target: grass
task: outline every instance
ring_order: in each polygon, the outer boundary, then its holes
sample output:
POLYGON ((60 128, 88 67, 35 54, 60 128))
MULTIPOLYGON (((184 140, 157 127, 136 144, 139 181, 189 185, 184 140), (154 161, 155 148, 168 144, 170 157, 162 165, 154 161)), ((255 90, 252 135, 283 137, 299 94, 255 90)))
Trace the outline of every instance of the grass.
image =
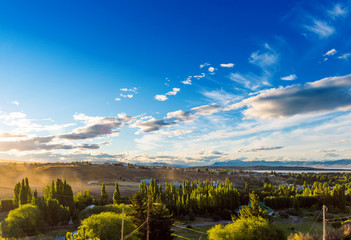
POLYGON ((203 240, 207 240, 207 230, 208 230, 215 225, 209 225, 205 226, 195 226, 191 228, 184 228, 176 229, 175 228, 174 233, 176 236, 175 240, 187 239, 187 240, 191 239, 192 240, 196 240, 200 239, 203 240))
POLYGON ((317 233, 315 234, 321 234, 322 232, 322 227, 323 229, 322 223, 317 221, 314 225, 313 226, 314 221, 315 220, 309 219, 304 219, 304 222, 300 222, 282 223, 273 223, 274 226, 283 230, 285 234, 285 236, 289 236, 291 233, 306 232, 311 232, 311 234, 317 233), (294 229, 292 232, 291 228, 295 228, 294 229))

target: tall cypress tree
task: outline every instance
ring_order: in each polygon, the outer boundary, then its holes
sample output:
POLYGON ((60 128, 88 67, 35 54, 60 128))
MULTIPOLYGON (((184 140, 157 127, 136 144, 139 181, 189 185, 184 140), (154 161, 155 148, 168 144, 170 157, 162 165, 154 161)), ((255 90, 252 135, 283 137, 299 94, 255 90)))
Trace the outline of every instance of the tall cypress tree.
POLYGON ((113 195, 113 202, 114 204, 118 204, 119 201, 120 203, 121 197, 119 190, 118 182, 115 182, 115 189, 113 195))
POLYGON ((101 195, 100 199, 101 205, 105 205, 107 204, 108 196, 108 195, 105 189, 105 185, 103 182, 101 190, 101 195))

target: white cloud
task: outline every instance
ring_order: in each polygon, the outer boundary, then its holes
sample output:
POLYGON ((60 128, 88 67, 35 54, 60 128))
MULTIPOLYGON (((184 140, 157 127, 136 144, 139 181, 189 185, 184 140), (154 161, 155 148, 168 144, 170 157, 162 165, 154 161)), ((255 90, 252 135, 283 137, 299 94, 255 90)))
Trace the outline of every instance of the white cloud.
POLYGON ((176 95, 180 90, 180 88, 173 88, 172 91, 170 91, 163 95, 159 94, 157 96, 156 94, 154 98, 159 101, 164 101, 168 99, 166 95, 176 95))
POLYGON ((121 97, 126 98, 133 98, 133 94, 125 94, 127 95, 123 94, 120 94, 121 97))
POLYGON ((313 24, 311 25, 305 25, 305 29, 306 29, 311 32, 316 34, 317 35, 321 38, 326 38, 333 34, 335 31, 334 27, 331 26, 327 23, 323 21, 315 19, 311 19, 313 20, 313 24))
POLYGON ((269 50, 263 53, 262 53, 259 51, 253 52, 250 57, 249 60, 250 63, 258 66, 263 69, 265 69, 277 63, 278 59, 278 54, 274 51, 273 51, 271 47, 266 43, 265 45, 265 49, 269 50))
POLYGON ((283 77, 280 78, 281 80, 290 81, 296 80, 297 78, 296 74, 293 74, 283 77))
POLYGON ((324 56, 331 56, 335 55, 337 51, 333 48, 333 49, 330 50, 325 53, 324 56))
POLYGON ((200 79, 205 77, 206 76, 205 73, 201 73, 200 75, 196 75, 192 77, 195 78, 199 80, 200 79))
POLYGON ((337 59, 342 59, 346 60, 351 57, 351 53, 346 53, 337 57, 339 58, 337 59))
POLYGON ((115 101, 121 101, 121 98, 117 97, 116 99, 115 97, 115 101))
POLYGON ((191 81, 192 76, 188 76, 188 78, 186 80, 182 81, 181 82, 186 85, 192 85, 192 79, 191 81))
POLYGON ((329 15, 330 15, 334 18, 339 17, 344 17, 348 14, 348 10, 347 7, 345 7, 340 4, 335 4, 334 8, 333 9, 328 11, 329 15))
POLYGON ((208 71, 212 73, 213 71, 214 73, 215 69, 214 67, 210 67, 209 66, 208 71))
POLYGON ((222 89, 220 90, 206 91, 202 92, 202 94, 213 101, 217 102, 223 105, 225 105, 231 102, 240 99, 235 95, 231 94, 227 92, 222 89))
POLYGON ((257 89, 261 86, 264 85, 269 85, 265 76, 258 76, 252 73, 245 74, 237 73, 230 73, 229 78, 233 81, 241 85, 245 88, 252 90, 256 90, 257 89))
POLYGON ((180 90, 180 88, 173 88, 172 91, 167 92, 166 95, 176 95, 180 90))
POLYGON ((166 95, 155 95, 155 97, 154 98, 159 101, 164 101, 168 99, 166 95))
POLYGON ((200 64, 200 68, 202 68, 212 65, 207 62, 203 64, 200 64))
POLYGON ((129 92, 127 91, 132 92, 136 93, 138 89, 135 87, 134 87, 130 89, 126 88, 121 88, 120 90, 125 92, 129 92))
POLYGON ((16 100, 11 102, 11 103, 18 106, 21 104, 16 100))
POLYGON ((234 67, 234 63, 228 63, 226 64, 220 64, 221 67, 226 68, 230 68, 234 67))

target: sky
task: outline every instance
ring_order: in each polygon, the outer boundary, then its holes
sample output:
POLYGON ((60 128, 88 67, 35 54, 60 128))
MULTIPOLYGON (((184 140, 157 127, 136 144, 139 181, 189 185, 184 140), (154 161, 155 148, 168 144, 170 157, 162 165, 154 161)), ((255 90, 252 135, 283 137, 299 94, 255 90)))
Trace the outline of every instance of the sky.
POLYGON ((206 165, 229 160, 308 161, 351 159, 351 1, 253 1, 137 1, 86 1, 0 1, 0 159, 49 162, 92 161, 97 162, 114 161, 143 164, 162 163, 191 166, 206 165))

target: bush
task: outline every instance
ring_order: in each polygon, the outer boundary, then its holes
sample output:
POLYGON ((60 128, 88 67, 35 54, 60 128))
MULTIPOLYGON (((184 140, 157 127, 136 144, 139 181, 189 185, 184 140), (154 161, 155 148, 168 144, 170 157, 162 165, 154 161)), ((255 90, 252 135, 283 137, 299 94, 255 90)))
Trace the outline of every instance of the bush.
POLYGON ((44 226, 44 222, 43 222, 41 217, 41 213, 38 207, 34 205, 30 204, 25 204, 16 209, 9 212, 8 216, 1 225, 2 232, 2 236, 6 238, 22 238, 27 236, 34 235, 40 233, 40 228, 44 226))
POLYGON ((260 217, 253 217, 247 218, 239 219, 232 223, 224 226, 220 224, 213 227, 208 231, 208 239, 211 240, 223 239, 240 240, 281 240, 285 239, 284 233, 279 229, 276 228, 272 225, 267 220, 260 217))
MULTIPOLYGON (((80 228, 84 228, 88 231, 92 231, 92 237, 96 237, 102 240, 119 240, 121 236, 121 227, 122 215, 117 213, 109 212, 104 212, 99 214, 95 214, 83 220, 81 224, 80 228)), ((132 232, 137 227, 133 223, 132 217, 128 216, 124 216, 124 230, 125 236, 132 232)), ((128 239, 137 239, 135 235, 128 239)))
POLYGON ((2 199, 1 202, 1 210, 4 211, 9 211, 15 209, 16 206, 15 205, 13 201, 13 199, 5 198, 7 199, 2 199))
POLYGON ((300 233, 291 234, 288 238, 288 240, 314 240, 314 238, 308 233, 304 233, 298 232, 300 233))

